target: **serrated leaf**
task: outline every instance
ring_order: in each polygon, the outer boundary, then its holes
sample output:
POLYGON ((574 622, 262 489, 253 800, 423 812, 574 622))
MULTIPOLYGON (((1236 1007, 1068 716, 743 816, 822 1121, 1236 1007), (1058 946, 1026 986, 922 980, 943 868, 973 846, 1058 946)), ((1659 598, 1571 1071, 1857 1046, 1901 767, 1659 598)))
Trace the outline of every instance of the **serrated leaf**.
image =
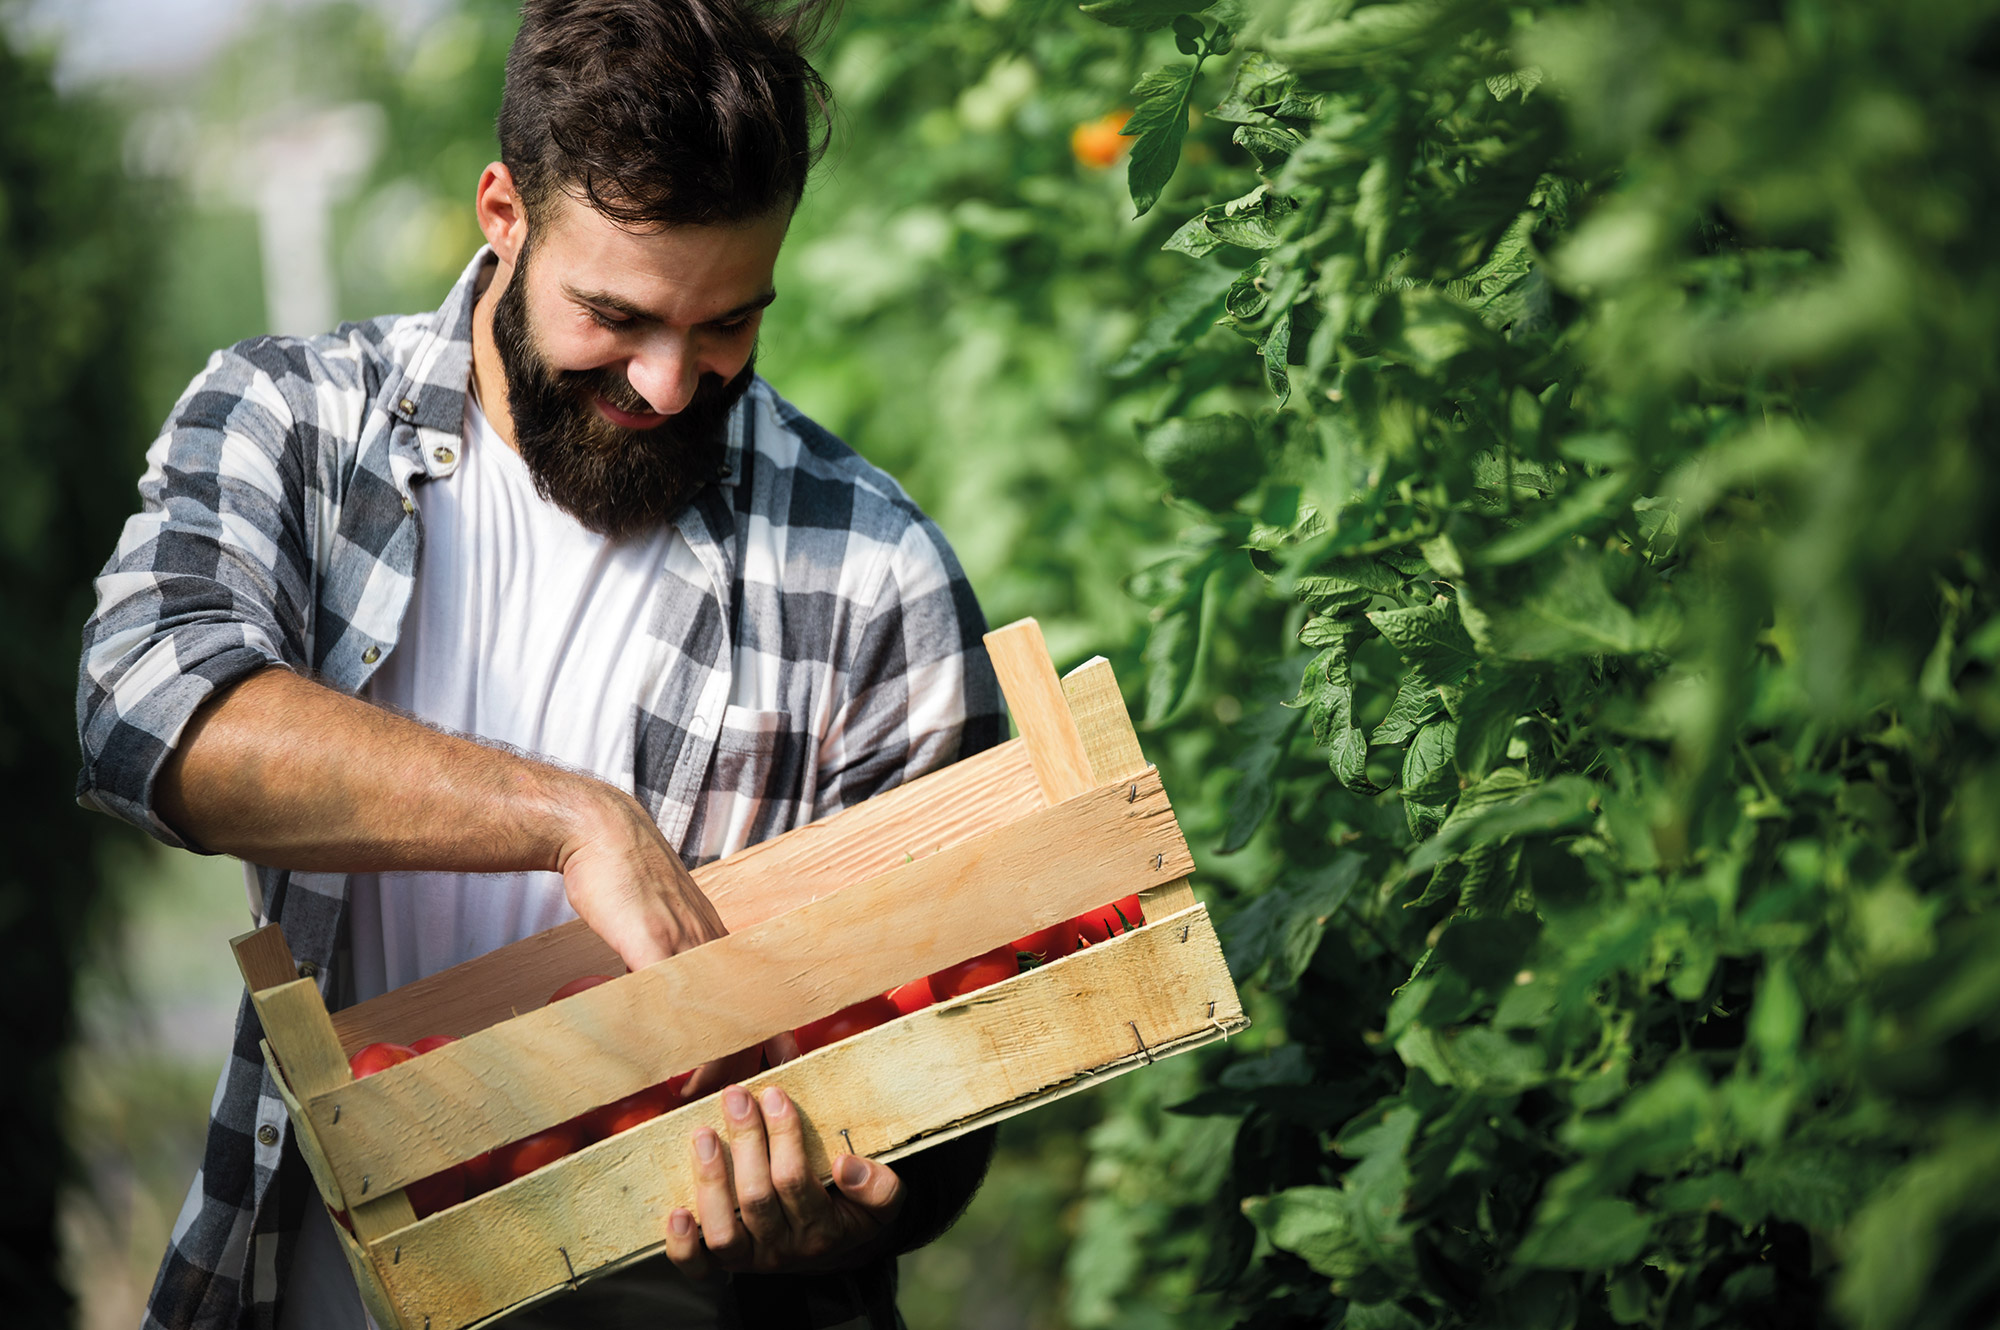
POLYGON ((1672 629, 1665 621, 1643 621, 1609 592, 1600 552, 1565 549, 1560 562, 1503 604, 1480 598, 1477 617, 1465 616, 1482 651, 1517 660, 1558 660, 1587 655, 1628 655, 1664 646, 1672 629))
POLYGON ((1208 228, 1205 212, 1194 216, 1177 228, 1161 246, 1163 251, 1184 253, 1194 258, 1204 257, 1221 247, 1223 242, 1208 228))
POLYGON ((1176 169, 1187 129, 1188 101, 1196 66, 1176 64, 1161 68, 1145 76, 1134 89, 1135 109, 1121 132, 1136 139, 1128 161, 1128 185, 1138 216, 1150 210, 1176 169))
POLYGON ((1477 781, 1502 761, 1519 717, 1531 708, 1539 686, 1533 677, 1490 665, 1471 680, 1460 706, 1456 740, 1455 763, 1463 776, 1477 781))
POLYGON ((1472 563, 1487 566, 1503 566, 1529 559, 1569 537, 1588 530, 1594 524, 1623 509, 1622 501, 1631 490, 1631 482, 1623 474, 1613 473, 1587 481, 1575 491, 1560 498, 1548 511, 1532 515, 1528 521, 1469 554, 1472 563))
POLYGON ((1406 742, 1422 724, 1438 714, 1443 705, 1436 686, 1412 672, 1404 677, 1389 712, 1370 736, 1371 745, 1392 746, 1406 742))
POLYGON ((1460 618, 1457 604, 1442 595, 1423 606, 1369 612, 1367 619, 1393 644, 1401 657, 1433 686, 1458 683, 1469 673, 1478 660, 1473 641, 1460 618))
POLYGON ((1266 117, 1284 103, 1295 81, 1288 70, 1265 52, 1253 50, 1245 54, 1235 70, 1230 90, 1210 114, 1216 118, 1232 122, 1249 122, 1266 117))
POLYGON ((1402 773, 1403 797, 1428 804, 1443 804, 1457 794, 1457 778, 1452 756, 1457 724, 1449 719, 1440 719, 1424 725, 1416 730, 1405 751, 1402 773))
POLYGON ((1304 141, 1303 136, 1292 130, 1273 125, 1243 124, 1232 133, 1232 141, 1249 152, 1256 162, 1261 173, 1269 174, 1282 164, 1304 141))

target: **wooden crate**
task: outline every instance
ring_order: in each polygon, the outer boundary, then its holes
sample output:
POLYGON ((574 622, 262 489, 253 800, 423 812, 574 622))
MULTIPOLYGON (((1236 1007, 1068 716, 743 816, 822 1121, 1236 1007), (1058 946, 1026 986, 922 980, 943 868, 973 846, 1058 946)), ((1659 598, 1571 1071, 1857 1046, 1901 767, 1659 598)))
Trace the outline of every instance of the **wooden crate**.
POLYGON ((273 925, 234 942, 300 1147, 327 1205, 351 1217, 341 1240, 369 1311, 386 1328, 453 1330, 480 1324, 659 1251, 665 1215, 692 1202, 691 1133, 704 1124, 727 1136, 718 1095, 679 1108, 420 1221, 402 1189, 415 1180, 1029 932, 1139 890, 1148 924, 1113 940, 806 1055, 746 1083, 782 1085, 799 1106, 811 1160, 824 1180, 840 1148, 885 1162, 1238 1030, 1247 1023, 1208 918, 1184 880, 1193 865, 1156 774, 1144 759, 1107 662, 1095 659, 1058 681, 1032 619, 986 638, 1021 738, 695 872, 732 932, 717 941, 546 1007, 547 994, 570 978, 623 966, 579 921, 556 928, 332 1015, 273 925), (458 1042, 357 1082, 346 1058, 377 1039, 406 1043, 430 1033, 460 1036, 458 1042))

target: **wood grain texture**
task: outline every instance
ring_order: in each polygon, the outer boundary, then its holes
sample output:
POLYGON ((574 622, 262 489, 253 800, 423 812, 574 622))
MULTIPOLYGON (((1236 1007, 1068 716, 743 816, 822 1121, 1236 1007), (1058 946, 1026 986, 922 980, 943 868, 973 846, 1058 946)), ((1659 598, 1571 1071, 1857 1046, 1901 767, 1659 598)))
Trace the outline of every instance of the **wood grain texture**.
POLYGON ((987 634, 984 640, 1014 723, 1027 744, 1042 793, 1050 804, 1059 803, 1110 782, 1092 779, 1092 764, 1055 671, 1037 620, 1026 618, 987 634))
POLYGON ((1144 756, 1110 662, 1101 657, 1093 657, 1062 677, 1061 686, 1091 766, 1093 785, 1103 785, 1134 777, 1151 765, 1144 756))
MULTIPOLYGON (((1207 915, 1197 908, 1003 983, 860 1035, 760 1076, 748 1085, 781 1084, 801 1107, 814 1167, 826 1178, 834 1146, 884 1160, 1240 1029, 1245 1021, 1207 915)), ((698 1126, 727 1130, 713 1097, 647 1123, 371 1245, 383 1278, 409 1329, 459 1330, 567 1283, 660 1249, 660 1225, 671 1208, 693 1200, 691 1138, 698 1126), (392 1266, 382 1259, 393 1248, 402 1254, 392 1266)))
MULTIPOLYGON (((314 981, 302 978, 252 992, 252 1002, 265 1035, 264 1044, 276 1053, 282 1082, 299 1102, 356 1084, 314 981)), ((409 1224, 415 1216, 408 1200, 397 1190, 376 1183, 364 1190, 365 1175, 352 1186, 341 1186, 309 1115, 292 1116, 302 1152, 309 1160, 317 1155, 328 1175, 317 1180, 324 1198, 337 1209, 347 1209, 357 1236, 364 1240, 409 1224)))
POLYGON ((576 996, 466 1037, 443 1049, 316 1097, 301 1095, 343 1195, 356 1197, 364 1175, 378 1188, 399 1186, 914 978, 1140 888, 1185 875, 1192 862, 1155 773, 1146 774, 1133 792, 1128 782, 1092 792, 576 996))
MULTIPOLYGON (((741 930, 851 885, 1005 826, 1043 807, 1026 743, 1016 739, 694 871, 694 877, 732 931, 741 930)), ((623 973, 623 963, 582 921, 572 921, 334 1014, 334 1025, 348 1053, 378 1039, 406 1043, 432 1033, 462 1037, 544 1004, 550 992, 572 978, 594 973, 623 973)))
MULTIPOLYGON (((1110 663, 1101 657, 1093 657, 1063 677, 1062 687, 1091 763, 1094 782, 1101 785, 1130 777, 1149 768, 1110 663)), ((1189 879, 1181 878, 1140 892, 1142 909, 1148 918, 1168 916, 1197 904, 1189 879)))
POLYGON ((300 978, 296 962, 278 924, 272 923, 232 939, 231 948, 247 987, 252 992, 275 987, 300 978))

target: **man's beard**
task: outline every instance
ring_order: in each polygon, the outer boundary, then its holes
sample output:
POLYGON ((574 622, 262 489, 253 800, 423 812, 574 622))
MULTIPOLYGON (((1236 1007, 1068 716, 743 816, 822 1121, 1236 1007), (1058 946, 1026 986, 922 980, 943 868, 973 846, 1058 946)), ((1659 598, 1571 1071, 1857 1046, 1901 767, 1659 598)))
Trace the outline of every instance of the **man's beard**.
POLYGON ((729 413, 754 379, 755 352, 733 379, 704 372, 687 406, 653 428, 633 431, 611 423, 592 403, 599 397, 623 412, 650 413, 653 408, 615 368, 559 372, 550 368, 530 324, 525 298, 528 250, 524 247, 512 279, 494 306, 493 335, 504 372, 517 449, 541 494, 591 530, 615 540, 651 528, 675 516, 703 486, 717 479, 723 471, 729 413))

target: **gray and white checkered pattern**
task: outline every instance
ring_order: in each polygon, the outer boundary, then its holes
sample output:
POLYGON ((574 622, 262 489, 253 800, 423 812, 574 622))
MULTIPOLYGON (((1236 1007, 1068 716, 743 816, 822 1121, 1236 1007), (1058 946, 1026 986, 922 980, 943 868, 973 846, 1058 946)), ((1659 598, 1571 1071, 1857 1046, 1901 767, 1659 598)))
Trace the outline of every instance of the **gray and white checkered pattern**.
MULTIPOLYGON (((97 582, 98 605, 85 630, 79 691, 80 803, 128 819, 170 845, 185 844, 154 812, 154 781, 191 715, 211 693, 275 663, 357 692, 396 644, 422 543, 411 487, 449 481, 457 465, 475 296, 491 253, 482 249, 435 314, 379 318, 312 339, 259 338, 217 353, 175 406, 140 480, 142 503, 97 582)), ((653 658, 643 696, 605 703, 637 707, 635 791, 691 866, 737 850, 999 742, 1003 734, 999 692, 981 643, 983 617, 950 547, 894 481, 800 414, 759 379, 731 417, 727 473, 681 513, 647 635, 632 645, 653 658)), ((212 1110, 205 1155, 153 1290, 147 1327, 271 1327, 299 1222, 313 1194, 286 1145, 289 1123, 257 1050, 258 1026, 246 1000, 212 1110)), ((346 876, 256 868, 263 919, 280 922, 299 962, 337 1002, 347 898, 346 876)))

